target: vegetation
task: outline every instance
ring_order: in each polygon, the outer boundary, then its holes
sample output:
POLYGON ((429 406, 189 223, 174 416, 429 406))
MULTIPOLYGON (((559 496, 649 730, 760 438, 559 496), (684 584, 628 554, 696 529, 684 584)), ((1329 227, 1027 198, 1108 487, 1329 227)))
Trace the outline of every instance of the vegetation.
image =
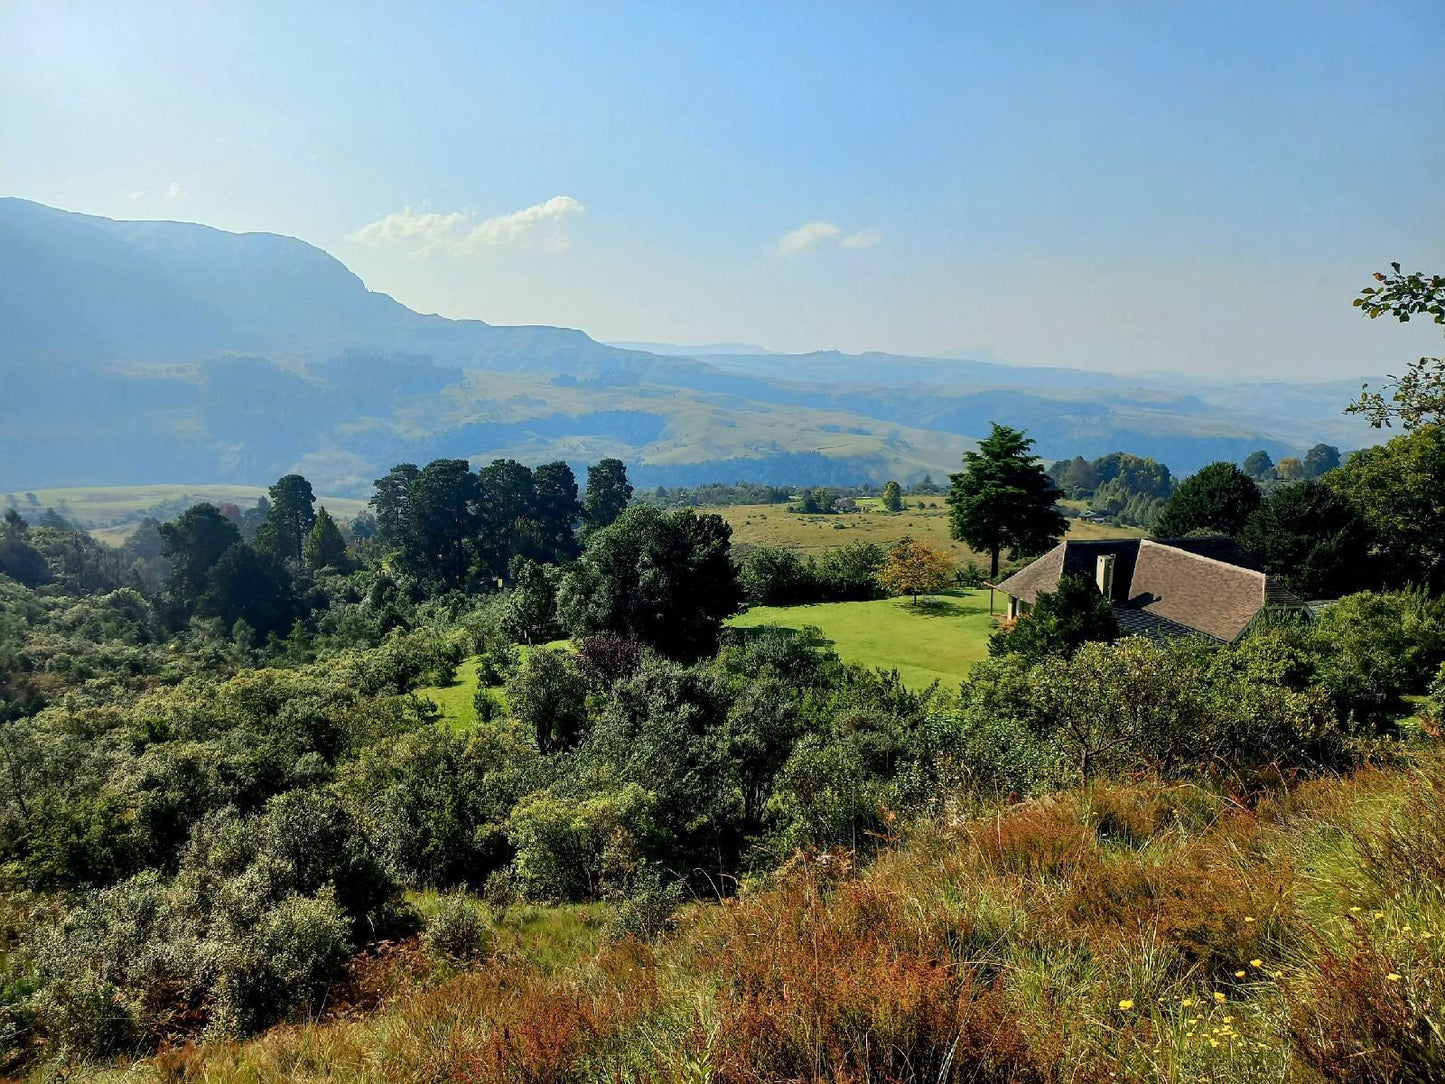
POLYGON ((1210 465, 1183 481, 1172 494, 1155 524, 1154 532, 1161 537, 1180 537, 1197 532, 1213 532, 1231 535, 1239 534, 1261 503, 1261 494, 1255 482, 1233 463, 1219 462, 1210 465))
POLYGON ((949 498, 952 535, 990 556, 990 579, 998 580, 1001 551, 1008 548, 1015 558, 1037 555, 1058 542, 1067 529, 1063 516, 1055 506, 1061 494, 1030 449, 1034 443, 1021 432, 994 423, 990 436, 979 442, 978 451, 964 454, 964 470, 953 476, 949 498))

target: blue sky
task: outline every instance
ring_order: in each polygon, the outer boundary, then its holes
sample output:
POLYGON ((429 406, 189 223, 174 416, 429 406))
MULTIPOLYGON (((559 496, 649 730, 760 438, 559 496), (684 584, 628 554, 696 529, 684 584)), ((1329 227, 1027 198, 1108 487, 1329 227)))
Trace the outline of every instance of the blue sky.
POLYGON ((1321 378, 1382 371, 1439 345, 1434 329, 1366 324, 1348 303, 1371 272, 1389 262, 1445 270, 1445 113, 1439 91, 1445 56, 1438 1, 1415 3, 616 4, 56 4, 9 0, 0 7, 0 192, 111 217, 172 218, 295 235, 335 253, 370 284, 421 310, 491 321, 577 326, 602 339, 753 341, 772 348, 968 352, 1021 363, 1321 378))

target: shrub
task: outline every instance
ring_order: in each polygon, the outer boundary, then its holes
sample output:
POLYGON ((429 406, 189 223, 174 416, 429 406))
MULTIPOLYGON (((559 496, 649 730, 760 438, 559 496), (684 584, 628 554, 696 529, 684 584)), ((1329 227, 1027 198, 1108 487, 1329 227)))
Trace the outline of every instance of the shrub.
POLYGON ((536 647, 530 651, 523 665, 507 683, 507 697, 514 718, 534 735, 539 749, 545 753, 567 748, 576 744, 585 732, 588 721, 586 681, 568 652, 536 647))
POLYGON ((818 586, 811 567, 796 551, 787 548, 758 546, 749 550, 740 561, 738 580, 745 600, 749 605, 766 606, 790 605, 815 600, 818 594, 818 586))
POLYGON ((462 960, 475 959, 485 954, 490 944, 491 936, 486 917, 481 907, 464 895, 452 895, 443 898, 437 910, 428 922, 423 937, 426 946, 434 953, 462 960))
POLYGON ((585 900, 623 892, 656 834, 652 816, 656 801, 654 796, 633 782, 616 791, 582 799, 565 798, 544 791, 522 800, 513 811, 507 823, 507 834, 516 851, 515 867, 519 884, 530 897, 540 899, 585 900))

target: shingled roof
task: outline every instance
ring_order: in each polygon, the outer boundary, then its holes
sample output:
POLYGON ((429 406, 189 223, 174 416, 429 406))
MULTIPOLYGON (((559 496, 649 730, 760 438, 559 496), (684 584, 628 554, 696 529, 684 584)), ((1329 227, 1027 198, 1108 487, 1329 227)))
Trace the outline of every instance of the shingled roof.
POLYGON ((1062 575, 1073 573, 1093 580, 1099 556, 1114 556, 1112 600, 1125 633, 1157 636, 1199 634, 1227 642, 1235 640, 1264 605, 1299 605, 1294 595, 1258 568, 1253 556, 1228 538, 1151 539, 1067 540, 997 586, 1001 591, 1032 606, 1041 591, 1054 591, 1062 575))

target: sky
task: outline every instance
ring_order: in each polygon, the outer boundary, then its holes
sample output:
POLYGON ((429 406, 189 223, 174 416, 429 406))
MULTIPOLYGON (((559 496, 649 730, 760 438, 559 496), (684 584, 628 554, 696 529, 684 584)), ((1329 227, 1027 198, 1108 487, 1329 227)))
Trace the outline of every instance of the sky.
POLYGON ((1387 263, 1445 271, 1445 43, 1438 2, 1178 3, 688 3, 174 3, 0 2, 0 193, 114 218, 164 218, 293 235, 332 252, 370 285, 421 311, 500 322, 577 326, 602 341, 749 342, 780 350, 842 349, 992 358, 1018 364, 1259 377, 1329 378, 1396 370, 1413 355, 1439 352, 1439 328, 1366 322, 1349 301, 1387 263))

